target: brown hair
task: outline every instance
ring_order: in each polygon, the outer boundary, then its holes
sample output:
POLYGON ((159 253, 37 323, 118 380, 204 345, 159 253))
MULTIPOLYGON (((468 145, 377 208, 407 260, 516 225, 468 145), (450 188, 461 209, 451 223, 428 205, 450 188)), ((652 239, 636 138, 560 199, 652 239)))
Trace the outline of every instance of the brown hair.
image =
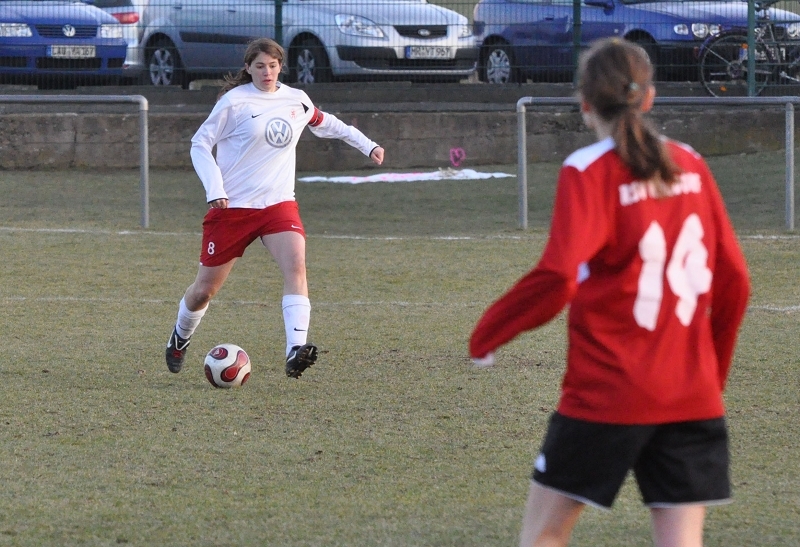
MULTIPOLYGON (((244 55, 244 64, 249 66, 261 52, 278 60, 283 71, 285 54, 283 47, 273 40, 268 38, 262 38, 250 41, 244 55)), ((247 71, 245 66, 234 75, 229 74, 225 76, 225 82, 218 95, 217 100, 228 91, 236 87, 252 82, 252 77, 247 71)))
POLYGON ((578 89, 582 99, 587 102, 602 120, 612 124, 612 134, 617 152, 636 177, 645 180, 651 180, 661 189, 676 182, 680 170, 672 160, 661 137, 649 122, 643 118, 642 104, 652 86, 653 70, 649 57, 645 50, 632 42, 617 38, 598 40, 581 56, 578 69, 578 89))

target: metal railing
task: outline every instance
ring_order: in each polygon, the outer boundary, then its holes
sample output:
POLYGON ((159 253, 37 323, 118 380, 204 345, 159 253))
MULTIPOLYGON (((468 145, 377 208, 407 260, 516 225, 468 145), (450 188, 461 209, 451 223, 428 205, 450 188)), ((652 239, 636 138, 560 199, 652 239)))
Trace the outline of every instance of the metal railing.
POLYGON ((139 105, 140 177, 141 217, 141 225, 144 229, 149 227, 149 163, 148 130, 148 113, 149 107, 147 99, 140 95, 0 95, 0 103, 12 103, 16 104, 25 103, 31 104, 54 103, 90 104, 95 103, 135 103, 139 105))
MULTIPOLYGON (((729 106, 785 105, 785 224, 787 230, 792 231, 795 225, 794 198, 794 104, 800 104, 800 97, 656 97, 654 105, 729 106)), ((519 99, 516 106, 518 126, 518 180, 519 228, 528 229, 527 174, 527 146, 526 105, 556 106, 563 105, 574 107, 578 105, 577 99, 573 97, 543 98, 527 96, 519 99)))

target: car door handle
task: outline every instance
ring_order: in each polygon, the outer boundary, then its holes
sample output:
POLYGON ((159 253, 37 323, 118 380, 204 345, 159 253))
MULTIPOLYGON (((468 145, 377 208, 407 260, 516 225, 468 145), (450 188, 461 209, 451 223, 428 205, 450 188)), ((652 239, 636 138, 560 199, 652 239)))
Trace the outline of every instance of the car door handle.
POLYGON ((174 4, 173 7, 174 10, 182 10, 182 4, 174 4))
POLYGON ((546 16, 545 15, 544 20, 549 21, 554 21, 555 19, 555 17, 553 16, 546 16))

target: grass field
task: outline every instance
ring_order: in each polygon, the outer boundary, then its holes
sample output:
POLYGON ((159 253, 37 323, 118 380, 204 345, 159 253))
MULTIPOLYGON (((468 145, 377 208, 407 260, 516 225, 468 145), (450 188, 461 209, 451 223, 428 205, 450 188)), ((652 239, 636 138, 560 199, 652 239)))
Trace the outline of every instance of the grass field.
MULTIPOLYGON (((354 185, 298 184, 297 193, 308 234, 308 262, 313 311, 311 339, 321 348, 320 362, 297 381, 284 377, 279 273, 260 247, 250 247, 193 338, 188 367, 179 376, 167 372, 162 354, 182 293, 196 272, 204 200, 200 184, 191 172, 154 171, 151 176, 151 229, 139 230, 138 172, 4 172, 0 180, 0 333, 4 347, 0 371, 8 381, 0 406, 0 546, 86 545, 453 546, 510 546, 516 543, 531 465, 557 397, 564 360, 564 317, 507 345, 492 370, 474 370, 466 356, 468 334, 484 307, 534 264, 545 241, 557 165, 530 166, 530 231, 517 231, 516 179, 354 185), (214 390, 200 369, 204 352, 220 341, 241 344, 255 364, 251 379, 241 390, 214 390)), ((754 289, 727 392, 735 503, 709 511, 706 546, 800 546, 800 469, 796 439, 800 436, 798 312, 800 308, 800 238, 783 232, 783 155, 711 158, 751 267, 754 289)), ((627 484, 611 513, 588 509, 575 531, 573 545, 590 547, 650 545, 647 515, 632 484, 627 484)))

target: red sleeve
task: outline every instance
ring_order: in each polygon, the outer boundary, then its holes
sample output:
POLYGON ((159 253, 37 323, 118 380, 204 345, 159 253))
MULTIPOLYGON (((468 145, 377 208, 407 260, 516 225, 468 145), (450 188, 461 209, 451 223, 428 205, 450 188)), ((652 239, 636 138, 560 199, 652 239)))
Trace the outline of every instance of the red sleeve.
POLYGON ((553 273, 534 269, 521 279, 504 295, 487 309, 476 325, 469 343, 470 356, 481 358, 508 342, 524 331, 530 330, 547 322, 558 314, 569 301, 574 293, 576 284, 553 273))
POLYGON ((484 357, 523 332, 542 325, 557 315, 572 298, 577 290, 578 267, 588 260, 606 243, 613 208, 602 180, 594 180, 572 167, 564 167, 560 172, 548 242, 538 265, 518 282, 504 295, 487 309, 478 322, 472 334, 469 345, 470 355, 477 358, 484 357))
POLYGON ((706 175, 711 182, 709 186, 712 193, 713 207, 717 225, 718 239, 712 289, 711 316, 710 316, 713 340, 718 363, 720 387, 724 389, 730 368, 739 328, 744 318, 751 288, 747 265, 726 210, 720 193, 712 175, 707 171, 706 175))

